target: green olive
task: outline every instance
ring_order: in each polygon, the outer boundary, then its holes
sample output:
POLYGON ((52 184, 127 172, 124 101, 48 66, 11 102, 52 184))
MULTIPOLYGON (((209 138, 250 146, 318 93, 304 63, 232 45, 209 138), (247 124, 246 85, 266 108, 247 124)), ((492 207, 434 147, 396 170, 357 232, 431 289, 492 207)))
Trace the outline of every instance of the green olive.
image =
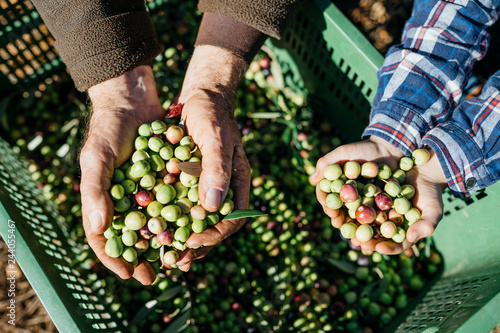
POLYGON ((126 230, 121 236, 123 244, 126 246, 133 246, 137 241, 137 234, 135 231, 131 230, 126 230))
POLYGON ((234 209, 234 205, 233 201, 229 199, 225 199, 222 205, 219 210, 219 212, 223 215, 227 215, 231 213, 234 209))
POLYGON ((180 160, 183 161, 190 159, 191 155, 191 149, 187 146, 178 146, 174 151, 174 156, 180 160))
POLYGON ((148 147, 151 151, 158 152, 159 152, 162 147, 164 146, 164 141, 157 137, 150 137, 148 141, 148 147))
POLYGON ((350 239, 355 237, 357 228, 358 228, 356 224, 352 222, 349 222, 345 223, 341 226, 340 231, 343 237, 347 239, 350 239))
POLYGON ((413 159, 409 157, 402 157, 400 160, 399 164, 399 168, 404 171, 408 171, 412 169, 414 164, 413 159))
POLYGON ((326 206, 331 209, 340 209, 341 206, 342 208, 343 203, 338 193, 330 193, 326 198, 326 206))
POLYGON ((112 186, 110 190, 110 194, 112 199, 117 201, 123 198, 125 194, 125 191, 122 185, 118 184, 116 184, 112 186))
POLYGON ((207 226, 207 222, 204 220, 198 220, 194 219, 192 225, 192 231, 195 233, 199 233, 203 232, 206 228, 207 226))
POLYGON ((196 185, 197 183, 198 185, 198 177, 188 174, 184 172, 181 172, 179 177, 179 181, 186 187, 191 187, 196 185))
POLYGON ((154 134, 163 134, 167 129, 167 125, 162 121, 156 120, 151 123, 151 129, 154 134))
POLYGON ((322 192, 328 193, 332 192, 331 187, 331 183, 333 182, 327 179, 324 179, 320 181, 319 186, 322 192))
POLYGON ((127 211, 130 208, 131 204, 130 200, 128 197, 124 196, 123 198, 119 200, 114 203, 114 207, 115 211, 119 212, 119 213, 127 211))
POLYGON ((125 180, 121 183, 121 184, 124 189, 125 194, 132 194, 136 189, 136 183, 133 181, 129 179, 125 180))
POLYGON ((165 205, 172 201, 176 196, 176 190, 173 186, 169 185, 162 185, 159 189, 156 194, 156 200, 165 205))
POLYGON ((363 224, 359 226, 356 231, 356 238, 357 238, 359 242, 366 242, 370 240, 373 236, 374 234, 373 229, 370 225, 366 224, 363 224))
POLYGON ((172 205, 168 205, 163 208, 161 212, 161 216, 166 220, 170 222, 175 222, 181 216, 182 212, 180 207, 174 204, 172 205))
POLYGON ((113 258, 117 258, 123 253, 124 247, 121 238, 117 236, 113 236, 107 240, 105 247, 105 252, 108 256, 113 258))
POLYGON ((154 155, 150 157, 148 161, 151 167, 151 170, 157 172, 164 170, 166 165, 164 160, 163 160, 161 156, 157 155, 154 155))
POLYGON ((119 169, 115 169, 113 175, 112 182, 116 184, 122 183, 125 179, 125 175, 123 171, 119 169))
POLYGON ((156 201, 152 201, 147 207, 147 213, 152 217, 156 217, 161 215, 161 210, 162 210, 164 206, 160 202, 155 200, 156 201))
POLYGON ((428 150, 422 148, 414 150, 412 154, 412 155, 415 165, 419 166, 425 164, 430 158, 430 154, 428 150))
POLYGON ((162 159, 166 161, 170 160, 174 155, 174 151, 173 151, 172 147, 168 146, 164 146, 159 150, 159 154, 162 159))
POLYGON ((179 255, 176 251, 170 250, 172 251, 168 251, 164 254, 163 261, 165 264, 170 266, 176 264, 179 259, 179 255))
POLYGON ((128 262, 134 262, 136 259, 137 261, 137 251, 132 247, 126 247, 122 254, 122 257, 128 262))
POLYGON ((142 124, 138 129, 138 133, 140 136, 147 137, 151 136, 153 133, 152 134, 152 129, 150 124, 142 124))
POLYGON ((180 227, 175 231, 174 235, 174 239, 180 242, 186 242, 190 234, 190 232, 188 228, 184 227, 180 227))
POLYGON ((126 215, 125 220, 125 226, 131 230, 138 230, 145 226, 147 221, 146 216, 141 212, 137 211, 133 211, 126 215))
POLYGON ((324 177, 328 180, 332 181, 339 178, 342 174, 343 176, 342 168, 337 164, 333 164, 328 166, 324 169, 324 177))
POLYGON ((135 163, 142 160, 146 160, 149 159, 150 156, 149 155, 145 150, 138 150, 134 152, 131 159, 133 163, 135 163))
POLYGON ((136 138, 135 143, 135 149, 138 150, 146 150, 148 147, 148 138, 143 136, 140 136, 136 138))

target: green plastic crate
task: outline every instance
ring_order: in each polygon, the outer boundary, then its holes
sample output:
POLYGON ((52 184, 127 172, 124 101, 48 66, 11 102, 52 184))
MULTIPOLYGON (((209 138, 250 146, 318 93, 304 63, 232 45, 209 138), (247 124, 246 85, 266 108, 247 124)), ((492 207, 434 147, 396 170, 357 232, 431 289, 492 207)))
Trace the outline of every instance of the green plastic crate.
POLYGON ((91 289, 85 272, 80 272, 74 269, 78 264, 79 246, 71 242, 67 234, 68 226, 57 220, 57 208, 53 203, 42 200, 43 194, 32 180, 28 171, 28 163, 14 152, 12 147, 0 138, 0 236, 14 249, 17 262, 60 332, 125 332, 122 323, 109 308, 109 304, 100 296, 98 290, 91 289))
MULTIPOLYGON (((54 204, 38 200, 44 196, 31 180, 27 162, 23 161, 5 141, 0 138, 0 235, 8 242, 10 230, 15 230, 17 261, 60 332, 125 332, 121 322, 109 309, 109 304, 87 285, 86 273, 77 271, 73 268, 78 259, 78 246, 72 243, 67 234, 68 226, 57 220, 57 210, 54 204), (10 228, 9 220, 15 221, 15 229, 10 228)), ((388 332, 487 332, 500 321, 500 274, 497 210, 500 194, 500 183, 465 200, 456 199, 445 193, 445 215, 435 233, 436 245, 443 255, 445 266, 443 274, 428 287, 429 291, 416 301, 416 305, 400 315, 398 325, 386 328, 388 332)), ((299 94, 307 97, 316 111, 325 112, 341 125, 336 127, 345 142, 357 141, 368 120, 370 105, 377 87, 376 71, 382 63, 383 58, 329 0, 306 1, 293 25, 280 41, 269 41, 267 45, 279 59, 285 83, 299 94)), ((51 75, 61 73, 64 68, 60 63, 50 68, 37 59, 42 66, 36 68, 20 60, 21 53, 5 49, 9 42, 22 48, 23 42, 11 39, 17 36, 23 37, 23 21, 29 28, 40 30, 41 22, 29 2, 7 1, 7 8, 0 9, 0 19, 9 21, 8 28, 0 34, 0 54, 1 60, 0 91, 31 88, 51 75)), ((157 9, 165 0, 148 1, 149 9, 157 9)), ((49 60, 59 59, 53 49, 49 47, 47 54, 55 54, 55 58, 49 60)), ((50 38, 48 34, 42 34, 46 43, 50 38)), ((30 52, 32 47, 28 46, 25 52, 30 52)))
POLYGON ((336 127, 343 142, 357 141, 362 131, 368 123, 369 109, 377 88, 376 70, 382 65, 383 57, 337 8, 327 0, 322 1, 307 1, 303 3, 302 9, 296 17, 293 24, 284 34, 280 40, 269 40, 266 45, 270 47, 274 54, 279 59, 285 84, 300 95, 307 97, 314 110, 325 112, 332 117, 332 121, 341 125, 336 127))
POLYGON ((9 0, 2 0, 0 10, 0 22, 3 26, 0 32, 0 92, 8 92, 17 89, 26 90, 33 87, 47 78, 64 71, 65 67, 59 56, 52 46, 54 41, 40 17, 33 7, 30 1, 24 0, 19 1, 9 0))
MULTIPOLYGON (((0 0, 0 23, 2 27, 0 31, 0 92, 5 94, 17 90, 30 90, 48 78, 64 73, 66 69, 64 64, 53 46, 54 40, 38 13, 29 0, 0 0)), ((147 0, 147 7, 152 13, 161 9, 161 5, 169 0, 147 0)))
MULTIPOLYGON (((434 235, 436 246, 443 255, 445 266, 442 276, 433 283, 413 307, 400 315, 399 324, 388 328, 386 332, 488 332, 500 322, 500 221, 499 215, 500 211, 500 182, 464 200, 455 198, 447 191, 444 195, 445 210, 443 218, 434 235)), ((330 0, 313 0, 305 2, 294 23, 279 41, 269 40, 267 44, 281 64, 284 82, 296 92, 308 98, 315 111, 326 112, 338 125, 336 129, 344 142, 359 141, 362 132, 368 122, 370 106, 377 88, 377 71, 384 59, 330 0)))

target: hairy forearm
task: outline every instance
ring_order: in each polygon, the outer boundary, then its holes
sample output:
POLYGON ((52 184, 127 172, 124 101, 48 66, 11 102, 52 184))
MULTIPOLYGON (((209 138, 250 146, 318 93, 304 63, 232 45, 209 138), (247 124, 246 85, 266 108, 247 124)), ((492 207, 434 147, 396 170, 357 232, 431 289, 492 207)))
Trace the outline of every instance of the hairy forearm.
POLYGON ((244 60, 231 52, 223 48, 209 45, 204 45, 196 47, 188 69, 182 89, 182 99, 187 101, 193 94, 202 90, 206 90, 222 94, 232 101, 234 97, 234 93, 248 66, 244 60))
POLYGON ((154 78, 152 70, 150 66, 143 65, 126 72, 118 76, 102 82, 88 89, 88 93, 94 107, 107 108, 115 108, 120 107, 130 109, 139 106, 145 107, 152 103, 157 101, 156 96, 156 90, 154 78))

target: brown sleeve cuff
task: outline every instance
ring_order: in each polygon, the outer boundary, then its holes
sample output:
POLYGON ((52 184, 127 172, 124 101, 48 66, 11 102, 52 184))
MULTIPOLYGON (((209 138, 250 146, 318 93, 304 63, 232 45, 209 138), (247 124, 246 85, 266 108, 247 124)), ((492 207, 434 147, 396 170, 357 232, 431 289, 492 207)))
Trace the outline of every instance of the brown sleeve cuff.
POLYGON ((157 42, 152 22, 146 10, 142 11, 123 13, 93 21, 70 32, 56 39, 55 46, 68 68, 77 89, 83 91, 98 83, 120 75, 125 72, 141 65, 149 65, 158 54, 162 52, 162 46, 157 42))
POLYGON ((228 17, 248 25, 267 35, 279 39, 282 33, 293 15, 297 10, 301 0, 208 0, 200 0, 198 6, 199 10, 204 13, 214 13, 228 17))
POLYGON ((195 46, 208 45, 218 46, 228 50, 250 63, 261 47, 268 36, 256 29, 246 24, 240 22, 228 17, 212 13, 204 13, 195 44, 195 46))

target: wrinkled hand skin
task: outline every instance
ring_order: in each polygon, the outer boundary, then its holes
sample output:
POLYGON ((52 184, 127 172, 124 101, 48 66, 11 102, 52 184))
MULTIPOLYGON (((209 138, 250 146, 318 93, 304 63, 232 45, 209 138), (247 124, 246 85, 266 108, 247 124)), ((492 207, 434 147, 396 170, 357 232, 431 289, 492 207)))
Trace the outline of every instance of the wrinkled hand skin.
POLYGON ((166 114, 158 99, 152 69, 148 66, 140 66, 115 78, 108 80, 90 88, 88 92, 92 103, 92 113, 85 142, 80 155, 83 222, 87 238, 89 244, 103 264, 122 278, 127 279, 132 276, 144 285, 151 284, 154 280, 156 275, 149 263, 142 261, 135 267, 121 258, 111 258, 106 255, 104 249, 107 239, 102 235, 112 222, 114 211, 113 203, 109 195, 109 191, 114 170, 130 158, 133 151, 133 144, 140 124, 162 118, 166 114))
MULTIPOLYGON (((208 211, 214 212, 218 211, 230 186, 234 194, 233 199, 236 210, 248 208, 251 173, 250 166, 244 152, 241 140, 241 136, 233 112, 233 103, 235 90, 238 83, 246 70, 247 64, 241 59, 224 49, 208 45, 197 47, 190 63, 182 89, 178 99, 180 103, 184 103, 182 115, 188 134, 192 136, 202 153, 202 166, 203 170, 199 180, 199 194, 203 207, 208 211), (208 193, 211 188, 215 190, 217 200, 208 198, 208 193)), ((217 244, 237 231, 243 226, 245 219, 222 221, 199 234, 192 234, 187 241, 188 250, 181 252, 177 266, 184 271, 189 270, 194 260, 203 258, 217 244)))
MULTIPOLYGON (((114 169, 121 165, 130 158, 138 127, 143 123, 163 119, 165 112, 158 100, 152 69, 147 66, 140 66, 118 77, 99 84, 89 89, 93 109, 86 140, 81 152, 80 161, 82 174, 81 189, 84 227, 89 244, 103 264, 124 279, 133 277, 143 284, 152 284, 156 275, 149 263, 142 261, 136 267, 120 258, 109 258, 104 251, 106 240, 103 234, 113 220, 113 202, 108 194, 114 169), (98 222, 96 227, 93 222, 98 222)), ((250 167, 243 150, 240 136, 233 113, 234 92, 247 67, 245 62, 224 49, 210 46, 200 46, 195 49, 178 101, 184 104, 182 115, 187 130, 201 150, 203 157, 203 170, 199 182, 200 200, 207 211, 217 211, 231 184, 234 194, 235 210, 248 208, 250 181, 250 167), (207 191, 211 188, 219 189, 219 200, 207 200, 207 191)), ((189 249, 181 253, 177 266, 184 271, 189 270, 194 260, 203 258, 217 244, 241 228, 246 220, 223 221, 199 234, 194 234, 186 241, 189 249)))
MULTIPOLYGON (((415 186, 416 194, 412 200, 414 206, 418 208, 422 213, 421 219, 407 229, 407 237, 400 245, 390 240, 373 239, 361 244, 355 237, 351 240, 354 245, 360 245, 364 250, 375 251, 389 255, 402 253, 416 243, 419 239, 430 236, 434 231, 443 214, 442 192, 448 184, 436 155, 431 149, 431 159, 425 164, 414 168, 407 173, 406 183, 415 186)), ((383 139, 373 136, 365 141, 344 145, 334 150, 320 159, 317 164, 315 173, 310 179, 312 183, 316 184, 323 178, 323 172, 326 166, 335 163, 343 164, 350 160, 355 160, 361 163, 368 161, 388 164, 394 171, 398 166, 399 160, 403 155, 399 150, 383 139)), ((331 219, 333 227, 340 228, 344 222, 344 217, 343 211, 329 209, 326 205, 326 194, 320 190, 317 184, 316 191, 317 198, 325 212, 331 219)))

